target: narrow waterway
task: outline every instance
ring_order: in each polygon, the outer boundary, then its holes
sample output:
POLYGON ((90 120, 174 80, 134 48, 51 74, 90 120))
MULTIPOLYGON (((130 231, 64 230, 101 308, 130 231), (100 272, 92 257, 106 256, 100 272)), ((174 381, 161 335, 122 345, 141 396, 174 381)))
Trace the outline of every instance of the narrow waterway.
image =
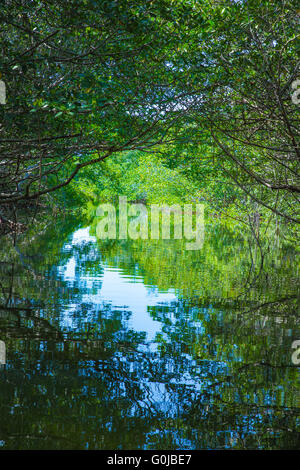
POLYGON ((202 251, 187 252, 180 241, 98 241, 93 227, 64 220, 53 223, 38 236, 20 235, 15 242, 11 237, 2 238, 0 266, 1 290, 0 317, 0 449, 125 449, 298 448, 300 415, 299 369, 292 359, 292 343, 300 337, 299 328, 298 265, 295 250, 276 244, 268 248, 263 271, 259 274, 260 254, 258 248, 247 240, 220 227, 208 229, 202 251))

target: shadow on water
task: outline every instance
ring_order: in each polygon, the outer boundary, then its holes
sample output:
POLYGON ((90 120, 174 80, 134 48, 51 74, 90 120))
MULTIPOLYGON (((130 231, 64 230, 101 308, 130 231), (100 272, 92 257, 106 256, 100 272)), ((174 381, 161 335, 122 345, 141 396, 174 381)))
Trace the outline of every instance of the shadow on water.
POLYGON ((5 345, 5 354, 0 365, 0 449, 194 449, 229 448, 294 449, 299 446, 299 368, 292 363, 292 342, 300 337, 299 326, 298 265, 294 249, 284 246, 269 248, 263 270, 256 279, 251 273, 259 263, 259 254, 254 245, 250 254, 248 239, 216 226, 208 227, 204 247, 199 251, 186 252, 182 241, 98 241, 95 236, 95 222, 88 228, 79 228, 77 219, 52 220, 37 236, 30 232, 18 236, 15 244, 9 236, 1 239, 0 286, 0 339, 5 345))

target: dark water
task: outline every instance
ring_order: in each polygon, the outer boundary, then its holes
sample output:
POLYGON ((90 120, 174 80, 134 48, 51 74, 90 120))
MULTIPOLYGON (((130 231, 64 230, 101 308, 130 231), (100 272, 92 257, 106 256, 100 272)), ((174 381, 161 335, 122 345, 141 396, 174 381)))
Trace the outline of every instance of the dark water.
POLYGON ((75 221, 49 221, 38 235, 27 233, 14 240, 10 237, 1 238, 1 264, 0 339, 6 346, 6 358, 2 355, 0 370, 0 449, 232 449, 300 449, 300 417, 299 368, 292 361, 292 342, 300 338, 298 257, 294 250, 278 241, 262 247, 265 252, 264 266, 261 272, 261 251, 247 238, 219 227, 208 227, 202 251, 187 252, 180 241, 96 241, 94 227, 77 229, 75 221))

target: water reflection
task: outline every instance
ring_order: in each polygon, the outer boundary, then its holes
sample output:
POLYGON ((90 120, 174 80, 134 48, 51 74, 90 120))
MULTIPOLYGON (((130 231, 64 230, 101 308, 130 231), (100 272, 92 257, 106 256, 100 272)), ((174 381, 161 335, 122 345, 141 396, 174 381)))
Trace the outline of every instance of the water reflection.
POLYGON ((94 226, 77 229, 75 221, 64 220, 34 238, 29 234, 19 237, 16 243, 8 238, 3 240, 1 265, 0 338, 6 345, 6 365, 0 369, 0 440, 2 448, 19 449, 109 449, 296 448, 299 444, 299 369, 291 363, 291 345, 294 339, 299 339, 299 300, 297 288, 298 268, 293 250, 287 246, 270 252, 266 260, 265 270, 254 285, 249 284, 249 274, 260 253, 249 252, 246 241, 221 229, 212 228, 202 252, 185 252, 179 241, 101 242, 96 239, 94 226))

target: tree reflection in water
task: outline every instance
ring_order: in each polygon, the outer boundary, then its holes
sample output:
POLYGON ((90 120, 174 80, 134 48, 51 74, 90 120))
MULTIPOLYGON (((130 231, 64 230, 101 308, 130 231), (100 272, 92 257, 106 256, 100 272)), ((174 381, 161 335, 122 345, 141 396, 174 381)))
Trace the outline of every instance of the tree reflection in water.
POLYGON ((104 242, 95 240, 95 228, 76 231, 77 221, 66 219, 49 227, 34 238, 30 232, 19 236, 16 242, 9 237, 2 239, 1 272, 0 339, 5 342, 7 364, 0 369, 0 442, 4 449, 118 449, 297 448, 299 441, 299 369, 291 363, 291 342, 299 337, 299 299, 297 291, 297 267, 294 250, 283 246, 269 253, 265 260, 264 270, 249 290, 249 268, 260 254, 247 251, 247 241, 220 228, 212 228, 202 252, 185 252, 180 241, 104 242), (109 293, 103 288, 111 278, 109 293))

